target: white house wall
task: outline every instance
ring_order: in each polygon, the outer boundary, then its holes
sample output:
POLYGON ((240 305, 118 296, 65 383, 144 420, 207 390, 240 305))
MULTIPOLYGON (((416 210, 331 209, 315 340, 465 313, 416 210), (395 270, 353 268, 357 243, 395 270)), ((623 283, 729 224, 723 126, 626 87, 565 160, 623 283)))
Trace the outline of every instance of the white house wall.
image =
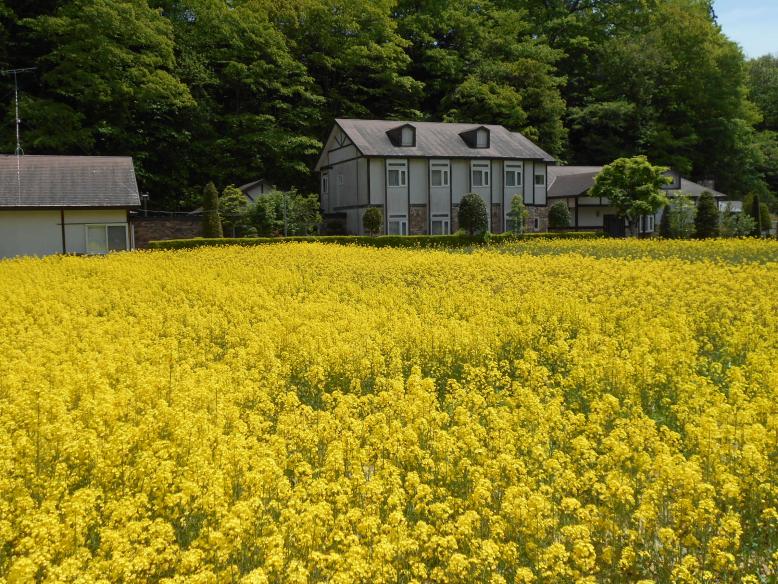
POLYGON ((358 205, 358 187, 359 183, 358 170, 358 160, 352 160, 334 166, 329 172, 330 206, 332 210, 337 212, 341 207, 352 207, 358 205))
MULTIPOLYGON (((409 191, 408 181, 406 181, 406 185, 394 187, 386 186, 387 206, 387 214, 390 219, 392 215, 399 215, 408 217, 409 213, 408 205, 409 191)), ((386 159, 385 163, 394 162, 399 162, 404 159, 386 159)), ((387 173, 386 165, 383 171, 385 178, 387 173)))
POLYGON ((426 204, 428 197, 428 187, 429 183, 428 166, 428 159, 414 158, 409 160, 409 177, 410 199, 411 204, 426 204))
POLYGON ((328 153, 328 161, 330 165, 337 164, 344 161, 353 159, 359 156, 359 151, 352 145, 339 148, 328 153))
POLYGON ((383 205, 385 202, 385 188, 386 180, 385 159, 381 158, 371 158, 369 161, 370 169, 369 173, 370 189, 370 204, 375 205, 383 205))
POLYGON ((62 238, 59 211, 0 211, 0 257, 4 258, 27 255, 41 256, 62 252, 62 238))
POLYGON ((455 159, 451 161, 452 201, 452 205, 459 205, 464 194, 468 193, 470 189, 470 160, 455 159))
MULTIPOLYGON (((0 212, 0 257, 12 257, 22 255, 33 255, 40 256, 54 254, 63 252, 61 214, 59 210, 10 210, 0 212)), ((86 225, 91 224, 102 224, 127 225, 127 214, 125 209, 109 210, 65 210, 65 252, 70 253, 86 253, 86 225)))
POLYGON ((515 160, 511 160, 500 163, 500 180, 501 190, 496 192, 502 192, 503 214, 506 227, 509 214, 513 197, 517 195, 523 198, 524 194, 525 176, 525 167, 531 164, 531 161, 515 160), (505 186, 505 166, 512 164, 521 164, 521 175, 522 185, 518 186, 505 186))
POLYGON ((586 228, 602 228, 604 225, 604 216, 607 214, 616 214, 617 212, 615 208, 609 207, 584 207, 578 206, 578 226, 586 228))
POLYGON ((530 185, 533 185, 534 191, 534 204, 539 205, 546 205, 547 173, 547 164, 538 162, 535 165, 534 175, 543 175, 543 185, 539 185, 535 186, 534 177, 530 185))
POLYGON ((434 163, 449 164, 449 184, 446 186, 430 186, 430 215, 445 215, 450 216, 450 210, 452 187, 452 177, 450 163, 449 159, 431 159, 430 164, 434 163))

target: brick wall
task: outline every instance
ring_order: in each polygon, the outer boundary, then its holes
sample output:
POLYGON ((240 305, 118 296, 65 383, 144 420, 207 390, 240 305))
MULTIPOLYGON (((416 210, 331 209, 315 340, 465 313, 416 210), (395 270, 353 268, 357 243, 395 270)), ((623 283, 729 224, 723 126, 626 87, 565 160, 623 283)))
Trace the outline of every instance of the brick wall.
POLYGON ((146 248, 149 241, 160 240, 193 238, 202 236, 202 220, 201 216, 171 217, 147 217, 137 216, 131 218, 131 223, 134 234, 135 247, 141 249, 146 248))
POLYGON ((539 231, 543 232, 548 231, 548 221, 549 207, 547 206, 538 207, 528 206, 527 209, 529 214, 527 219, 526 232, 534 232, 539 231), (539 223, 539 229, 534 229, 534 219, 538 217, 539 223))
POLYGON ((427 216, 427 205, 411 205, 410 209, 409 230, 409 235, 420 235, 427 234, 428 229, 427 216))
POLYGON ((502 213, 502 203, 492 203, 491 208, 491 233, 502 233, 504 229, 502 213))
POLYGON ((453 205, 451 211, 451 232, 452 234, 457 232, 459 228, 458 217, 459 205, 453 205))

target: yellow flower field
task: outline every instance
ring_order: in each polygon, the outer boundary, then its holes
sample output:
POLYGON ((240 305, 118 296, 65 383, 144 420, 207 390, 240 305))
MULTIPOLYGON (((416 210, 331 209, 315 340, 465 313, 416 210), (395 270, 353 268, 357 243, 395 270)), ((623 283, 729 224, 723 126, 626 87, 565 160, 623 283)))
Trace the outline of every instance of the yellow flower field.
POLYGON ((579 242, 526 243, 470 253, 357 248, 312 244, 117 254, 102 258, 57 257, 0 261, 0 582, 402 582, 766 582, 776 579, 778 522, 778 245, 774 242, 579 242))

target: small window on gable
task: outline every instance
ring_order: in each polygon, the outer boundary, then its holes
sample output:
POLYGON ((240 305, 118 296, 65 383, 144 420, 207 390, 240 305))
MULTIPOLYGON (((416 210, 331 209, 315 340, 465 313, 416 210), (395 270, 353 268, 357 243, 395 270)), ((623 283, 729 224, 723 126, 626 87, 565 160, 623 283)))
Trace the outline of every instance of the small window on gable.
POLYGON ((545 175, 541 174, 535 174, 535 177, 534 182, 536 186, 541 186, 545 185, 545 175))
POLYGON ((487 148, 489 143, 489 132, 484 128, 482 128, 476 131, 476 146, 479 148, 487 148))
POLYGON ((490 148, 490 132, 488 128, 482 126, 477 128, 460 133, 460 136, 467 145, 471 148, 490 148))
POLYGON ((322 174, 321 185, 322 193, 327 195, 328 191, 328 176, 326 173, 322 174))
POLYGON ((416 128, 410 124, 404 124, 404 125, 388 130, 386 133, 393 146, 398 147, 416 147, 416 128))

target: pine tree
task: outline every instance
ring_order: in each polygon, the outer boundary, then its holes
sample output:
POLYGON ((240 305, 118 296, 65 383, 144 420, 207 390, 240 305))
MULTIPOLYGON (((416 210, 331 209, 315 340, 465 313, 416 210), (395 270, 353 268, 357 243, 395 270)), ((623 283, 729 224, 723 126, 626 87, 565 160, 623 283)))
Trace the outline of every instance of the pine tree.
POLYGON ((710 192, 704 191, 700 197, 697 207, 697 213, 695 219, 695 227, 697 238, 705 238, 714 237, 719 234, 719 212, 715 200, 710 192))
POLYGON ((223 233, 221 221, 218 210, 219 208, 219 197, 218 192, 213 182, 209 182, 205 187, 203 193, 203 236, 206 238, 219 238, 223 237, 223 233))

